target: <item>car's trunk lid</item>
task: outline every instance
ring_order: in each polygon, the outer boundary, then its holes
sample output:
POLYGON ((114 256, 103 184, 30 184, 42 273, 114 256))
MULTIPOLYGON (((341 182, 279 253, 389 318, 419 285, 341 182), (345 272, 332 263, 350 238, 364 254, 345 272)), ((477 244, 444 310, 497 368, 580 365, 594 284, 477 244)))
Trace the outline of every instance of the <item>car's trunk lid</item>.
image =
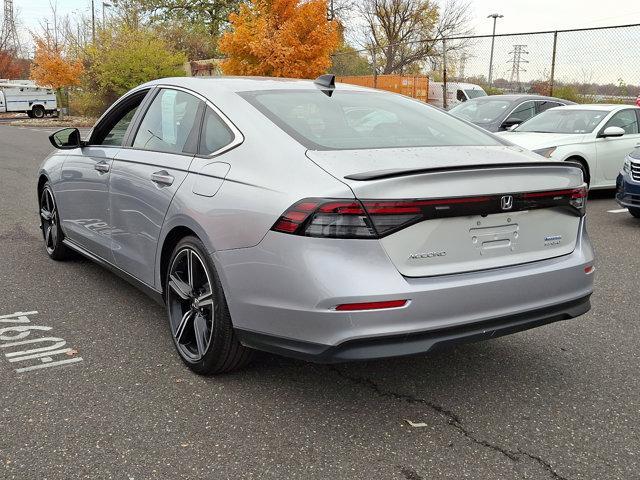
MULTIPOLYGON (((546 259, 571 253, 575 247, 580 224, 580 214, 569 206, 573 190, 583 186, 581 169, 570 164, 540 160, 535 155, 520 153, 511 147, 449 147, 443 148, 370 150, 354 151, 308 152, 308 156, 321 167, 347 184, 366 208, 375 200, 439 200, 419 203, 421 220, 382 236, 380 241, 400 273, 406 276, 417 277, 458 273, 501 267, 546 259)), ((390 219, 370 215, 375 225, 379 218, 384 222, 390 219)))

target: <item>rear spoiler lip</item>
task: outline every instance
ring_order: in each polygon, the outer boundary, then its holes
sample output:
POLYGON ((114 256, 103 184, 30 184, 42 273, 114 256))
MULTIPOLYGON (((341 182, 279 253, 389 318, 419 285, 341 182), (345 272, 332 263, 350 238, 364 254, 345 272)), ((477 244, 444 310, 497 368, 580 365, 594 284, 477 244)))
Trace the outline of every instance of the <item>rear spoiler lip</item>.
POLYGON ((412 175, 438 173, 446 172, 472 170, 495 169, 505 168, 554 167, 574 167, 580 169, 585 174, 583 165, 576 162, 567 161, 563 162, 559 161, 542 161, 540 162, 493 163, 492 164, 460 165, 442 167, 426 168, 400 169, 393 169, 379 170, 350 174, 344 177, 346 180, 363 181, 385 179, 412 175))

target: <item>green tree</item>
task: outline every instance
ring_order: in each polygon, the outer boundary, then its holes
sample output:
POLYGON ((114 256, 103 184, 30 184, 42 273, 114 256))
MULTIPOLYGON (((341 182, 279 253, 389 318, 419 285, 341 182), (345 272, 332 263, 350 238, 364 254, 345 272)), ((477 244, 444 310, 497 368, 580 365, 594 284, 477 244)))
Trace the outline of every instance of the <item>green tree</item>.
POLYGON ((344 42, 332 56, 332 65, 330 69, 330 72, 338 76, 365 75, 372 75, 372 66, 368 59, 352 47, 345 43, 344 42))
POLYGON ((229 25, 229 15, 238 11, 239 7, 246 0, 115 0, 122 20, 133 16, 137 13, 144 22, 155 29, 157 33, 168 41, 177 50, 185 53, 189 60, 212 58, 218 56, 217 45, 219 38, 229 25))
POLYGON ((109 104, 135 86, 157 78, 185 75, 184 65, 186 58, 184 54, 176 51, 164 40, 156 35, 153 30, 146 28, 135 29, 120 25, 115 25, 99 32, 95 43, 86 48, 86 73, 83 84, 84 91, 97 92, 95 100, 98 106, 109 104))

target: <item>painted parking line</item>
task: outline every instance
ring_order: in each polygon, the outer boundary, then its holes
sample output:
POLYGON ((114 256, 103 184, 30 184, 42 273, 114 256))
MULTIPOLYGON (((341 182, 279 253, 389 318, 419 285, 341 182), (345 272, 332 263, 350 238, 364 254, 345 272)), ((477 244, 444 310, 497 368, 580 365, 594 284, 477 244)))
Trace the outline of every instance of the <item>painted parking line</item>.
POLYGON ((620 209, 609 210, 606 212, 610 213, 614 213, 615 214, 620 213, 624 213, 628 212, 628 209, 626 208, 622 208, 620 209))
POLYGON ((29 317, 36 315, 38 311, 29 311, 27 312, 17 312, 12 314, 0 316, 0 348, 6 360, 10 363, 19 362, 15 369, 16 373, 23 373, 41 369, 72 364, 83 361, 82 357, 76 356, 77 351, 69 347, 63 348, 68 344, 63 338, 48 336, 23 340, 36 331, 51 331, 52 327, 32 324, 29 317), (53 357, 57 355, 63 355, 55 361, 53 357), (24 365, 25 360, 32 365, 24 365), (28 345, 27 350, 21 349, 28 345))

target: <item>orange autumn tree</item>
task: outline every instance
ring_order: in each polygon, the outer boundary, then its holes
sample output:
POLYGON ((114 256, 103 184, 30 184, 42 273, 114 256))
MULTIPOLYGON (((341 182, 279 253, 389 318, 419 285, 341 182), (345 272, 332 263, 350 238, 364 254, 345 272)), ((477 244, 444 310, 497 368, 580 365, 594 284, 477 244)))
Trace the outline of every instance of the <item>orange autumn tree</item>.
POLYGON ((230 15, 231 30, 223 35, 219 43, 219 50, 228 57, 221 62, 222 71, 229 75, 249 75, 304 78, 314 78, 325 72, 331 65, 331 55, 339 45, 340 39, 338 23, 326 19, 327 5, 326 0, 251 0, 250 3, 241 5, 239 12, 230 15))
POLYGON ((41 39, 36 39, 36 51, 31 69, 30 78, 35 81, 38 85, 45 86, 49 86, 56 90, 60 101, 62 98, 62 89, 67 87, 80 85, 80 78, 84 72, 84 67, 80 60, 66 58, 61 47, 53 46, 41 39))

